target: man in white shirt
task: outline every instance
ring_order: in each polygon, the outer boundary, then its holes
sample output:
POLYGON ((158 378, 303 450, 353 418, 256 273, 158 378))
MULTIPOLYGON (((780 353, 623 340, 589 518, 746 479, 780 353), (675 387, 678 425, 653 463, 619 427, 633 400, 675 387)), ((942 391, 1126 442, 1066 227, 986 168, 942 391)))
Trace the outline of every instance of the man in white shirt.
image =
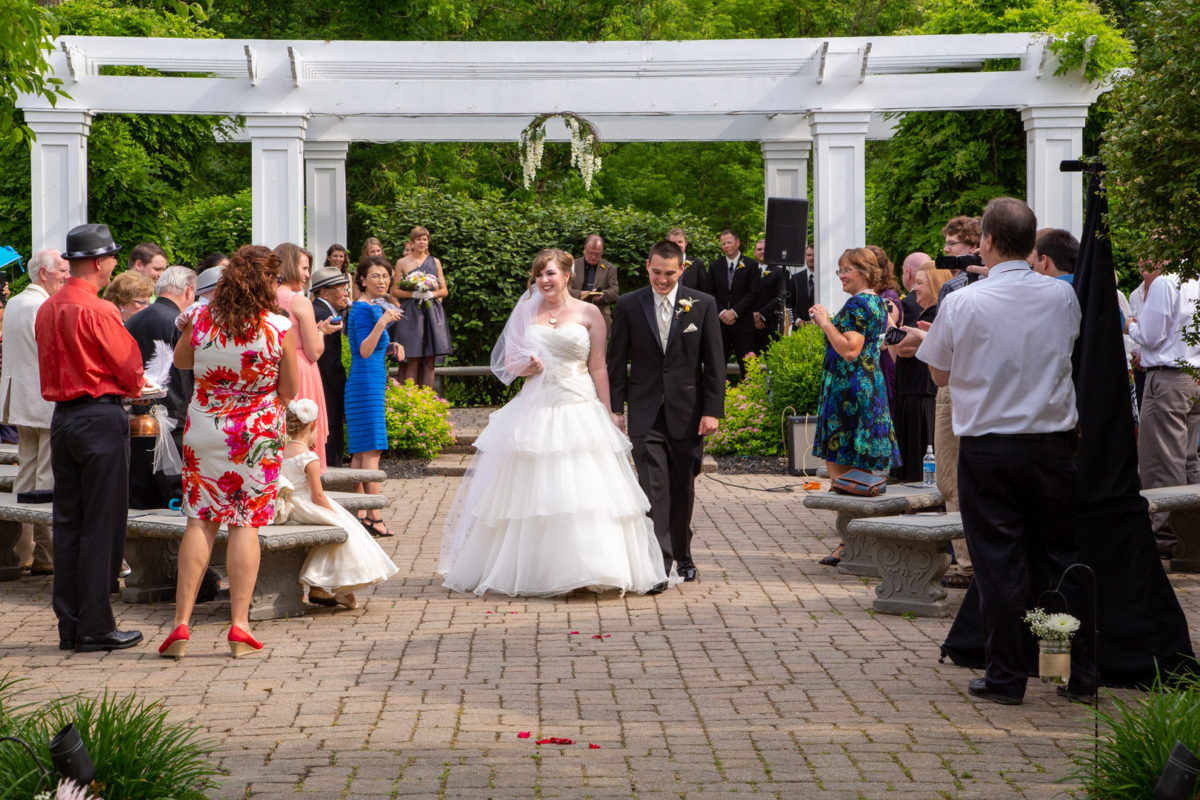
MULTIPOLYGON (((1138 437, 1139 474, 1144 488, 1200 483, 1200 461, 1197 457, 1197 443, 1200 436, 1200 387, 1183 366, 1200 367, 1200 349, 1185 343, 1183 334, 1195 311, 1200 288, 1195 280, 1180 283, 1175 275, 1161 275, 1161 267, 1147 274, 1148 287, 1142 307, 1134 320, 1126 319, 1126 331, 1139 350, 1140 364, 1146 374, 1138 437)), ((1159 554, 1171 558, 1177 537, 1170 527, 1167 513, 1153 514, 1153 526, 1159 554)))
MULTIPOLYGON (((13 490, 19 496, 54 490, 54 484, 50 461, 50 424, 55 405, 42 399, 37 344, 34 327, 38 311, 47 298, 64 285, 69 275, 69 266, 58 250, 42 250, 35 254, 29 265, 30 284, 8 303, 5 320, 4 364, 0 387, 0 419, 17 427, 19 435, 18 464, 13 490)), ((31 574, 46 575, 53 573, 53 547, 50 527, 43 525, 23 526, 22 539, 16 549, 26 552, 32 543, 31 574)))
MULTIPOLYGON (((1038 603, 1037 589, 1057 582, 1076 557, 1074 526, 1076 408, 1071 356, 1082 313, 1070 285, 1032 272, 1024 257, 1033 249, 1037 218, 1025 203, 1010 197, 991 200, 983 217, 980 255, 990 277, 947 296, 917 355, 928 364, 935 383, 951 390, 953 433, 959 437, 958 492, 964 531, 972 554, 989 662, 985 677, 969 681, 969 694, 1001 704, 1020 704, 1025 690, 1032 639, 1021 617, 1038 603)), ((1081 630, 1075 637, 1069 696, 1084 697, 1095 689, 1095 677, 1090 658, 1090 638, 1081 630)), ((1071 612, 1081 615, 1073 581, 1063 581, 1071 612)))

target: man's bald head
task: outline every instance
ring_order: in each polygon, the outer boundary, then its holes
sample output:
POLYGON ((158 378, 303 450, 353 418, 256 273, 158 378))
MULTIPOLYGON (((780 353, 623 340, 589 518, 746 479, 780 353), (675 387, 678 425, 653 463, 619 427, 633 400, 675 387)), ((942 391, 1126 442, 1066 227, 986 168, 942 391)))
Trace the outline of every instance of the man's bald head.
POLYGON ((924 263, 934 260, 930 256, 922 252, 915 252, 908 255, 902 263, 902 282, 906 291, 912 291, 915 280, 916 273, 924 263))

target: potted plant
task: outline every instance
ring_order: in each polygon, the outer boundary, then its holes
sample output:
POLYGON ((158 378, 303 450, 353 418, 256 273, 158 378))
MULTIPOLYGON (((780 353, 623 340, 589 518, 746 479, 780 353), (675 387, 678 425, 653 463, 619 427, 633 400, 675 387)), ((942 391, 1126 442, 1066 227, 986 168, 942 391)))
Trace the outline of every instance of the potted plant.
POLYGON ((1070 664, 1071 640, 1080 627, 1079 619, 1067 613, 1048 613, 1040 607, 1028 611, 1023 618, 1037 638, 1039 646, 1039 673, 1043 682, 1052 682, 1064 684, 1070 679, 1070 664))

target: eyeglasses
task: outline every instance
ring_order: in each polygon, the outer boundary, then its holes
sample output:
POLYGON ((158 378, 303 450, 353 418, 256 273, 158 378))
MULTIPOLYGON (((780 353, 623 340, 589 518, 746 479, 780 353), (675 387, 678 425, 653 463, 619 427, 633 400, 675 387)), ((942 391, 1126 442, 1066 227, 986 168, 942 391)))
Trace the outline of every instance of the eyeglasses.
POLYGON ((963 244, 962 242, 955 240, 951 239, 947 239, 944 244, 944 249, 949 249, 950 247, 957 246, 963 244))
POLYGON ((148 300, 135 299, 130 302, 134 305, 138 307, 146 307, 150 304, 148 300))

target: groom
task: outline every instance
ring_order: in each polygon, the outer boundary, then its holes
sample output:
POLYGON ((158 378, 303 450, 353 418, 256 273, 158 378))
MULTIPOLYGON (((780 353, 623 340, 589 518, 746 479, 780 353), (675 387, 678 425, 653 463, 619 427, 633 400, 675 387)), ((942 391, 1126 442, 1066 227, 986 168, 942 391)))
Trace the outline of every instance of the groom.
MULTIPOLYGON (((715 301, 710 295, 677 285, 682 271, 682 250, 671 241, 655 243, 646 262, 651 285, 621 296, 615 305, 608 357, 609 380, 614 423, 625 428, 623 410, 628 403, 628 426, 639 483, 651 502, 650 514, 669 574, 673 561, 684 581, 695 581, 697 573, 690 549, 695 476, 700 472, 704 436, 716 432, 724 407, 725 368, 720 327, 715 301)), ((666 584, 660 584, 654 593, 664 590, 666 584)))

